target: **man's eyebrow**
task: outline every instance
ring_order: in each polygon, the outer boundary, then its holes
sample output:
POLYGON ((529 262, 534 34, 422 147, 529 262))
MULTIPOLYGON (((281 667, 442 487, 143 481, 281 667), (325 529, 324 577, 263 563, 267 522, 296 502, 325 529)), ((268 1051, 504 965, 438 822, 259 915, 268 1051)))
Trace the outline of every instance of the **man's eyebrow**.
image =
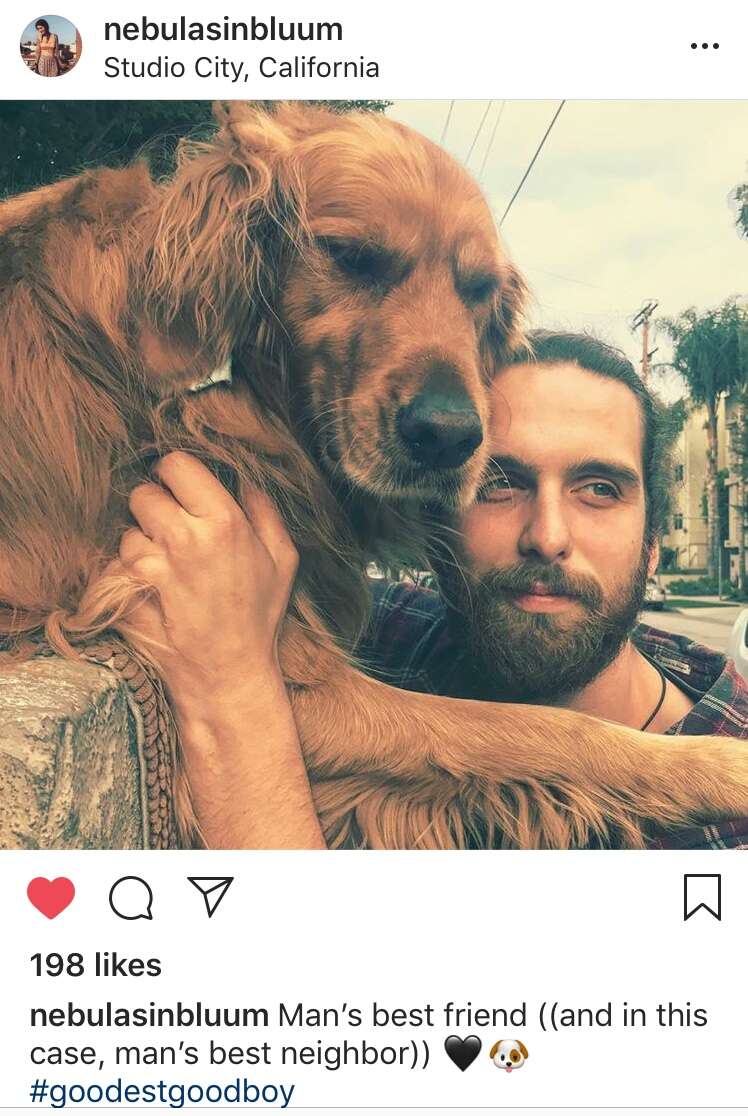
POLYGON ((537 479, 540 471, 529 463, 511 455, 492 455, 488 462, 484 475, 484 480, 505 472, 511 473, 529 479, 537 479))
POLYGON ((628 465, 619 462, 594 458, 589 458, 575 463, 567 468, 566 472, 569 479, 577 479, 589 475, 602 476, 629 487, 639 487, 642 483, 642 478, 639 472, 628 465))
MULTIPOLYGON (((629 487, 639 487, 643 484, 641 475, 631 466, 621 462, 599 458, 586 458, 570 465, 566 470, 567 477, 572 480, 591 475, 601 476, 629 487)), ((489 480, 494 476, 509 473, 522 478, 537 480, 540 470, 530 463, 515 456, 497 454, 490 457, 484 476, 484 481, 489 480)))

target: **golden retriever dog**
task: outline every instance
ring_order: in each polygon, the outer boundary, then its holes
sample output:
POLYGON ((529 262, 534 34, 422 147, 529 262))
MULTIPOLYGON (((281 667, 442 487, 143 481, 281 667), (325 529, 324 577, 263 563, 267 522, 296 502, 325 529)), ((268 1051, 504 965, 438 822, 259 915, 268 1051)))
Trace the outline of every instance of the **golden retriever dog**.
MULTIPOLYGON (((181 448, 208 462, 241 503, 249 485, 268 491, 282 513, 300 554, 300 568, 280 652, 319 813, 329 846, 383 848, 641 846, 648 827, 748 813, 748 749, 727 739, 648 735, 566 711, 448 699, 395 690, 357 670, 354 646, 367 616, 366 560, 422 562, 429 529, 422 507, 437 504, 449 516, 472 500, 484 465, 488 385, 495 367, 520 339, 525 285, 500 244, 488 206, 467 172, 436 145, 380 114, 338 114, 298 103, 259 108, 233 102, 216 108, 219 126, 210 142, 186 144, 173 179, 154 183, 144 167, 94 171, 7 201, 0 208, 0 393, 0 626, 7 665, 43 646, 64 655, 96 655, 96 640, 115 627, 126 634, 128 611, 145 590, 136 581, 104 572, 129 521, 126 499, 159 454, 181 448), (195 393, 189 389, 231 361, 232 380, 195 393)), ((185 792, 177 794, 183 844, 197 840, 185 792)))

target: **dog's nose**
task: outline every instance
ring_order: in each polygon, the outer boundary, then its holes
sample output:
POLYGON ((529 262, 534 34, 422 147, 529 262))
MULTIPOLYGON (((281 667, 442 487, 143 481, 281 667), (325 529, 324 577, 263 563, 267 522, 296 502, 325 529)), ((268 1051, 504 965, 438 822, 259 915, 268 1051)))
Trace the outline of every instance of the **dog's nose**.
POLYGON ((397 417, 397 428, 411 458, 420 465, 435 469, 449 469, 459 467, 471 457, 483 440, 483 431, 480 418, 471 399, 455 374, 440 370, 430 375, 419 394, 406 406, 401 408, 397 417))

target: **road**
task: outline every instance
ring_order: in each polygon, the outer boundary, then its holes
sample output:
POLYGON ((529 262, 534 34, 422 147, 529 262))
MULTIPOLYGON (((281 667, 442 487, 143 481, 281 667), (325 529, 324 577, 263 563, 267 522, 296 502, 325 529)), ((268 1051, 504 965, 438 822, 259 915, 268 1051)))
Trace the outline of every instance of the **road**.
POLYGON ((683 635, 722 652, 726 651, 728 638, 735 620, 744 605, 731 606, 725 607, 710 607, 659 612, 651 610, 643 611, 640 618, 643 623, 676 634, 683 635))

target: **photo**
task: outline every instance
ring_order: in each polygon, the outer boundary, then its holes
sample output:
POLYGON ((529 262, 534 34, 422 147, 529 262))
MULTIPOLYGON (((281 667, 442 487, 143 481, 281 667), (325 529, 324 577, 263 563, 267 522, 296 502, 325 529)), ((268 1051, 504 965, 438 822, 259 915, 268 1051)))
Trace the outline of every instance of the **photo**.
MULTIPOLYGON (((3 271, 0 382, 0 849, 748 849, 748 491, 748 101, 486 101, 164 102, 5 102, 0 110, 0 265, 3 271)), ((60 72, 76 30, 52 15, 32 22, 23 39, 38 73, 60 72)))
POLYGON ((57 77, 68 73, 78 62, 82 49, 81 37, 77 29, 68 19, 55 15, 45 15, 34 20, 27 25, 21 37, 20 50, 22 60, 31 71, 42 77, 57 77))

